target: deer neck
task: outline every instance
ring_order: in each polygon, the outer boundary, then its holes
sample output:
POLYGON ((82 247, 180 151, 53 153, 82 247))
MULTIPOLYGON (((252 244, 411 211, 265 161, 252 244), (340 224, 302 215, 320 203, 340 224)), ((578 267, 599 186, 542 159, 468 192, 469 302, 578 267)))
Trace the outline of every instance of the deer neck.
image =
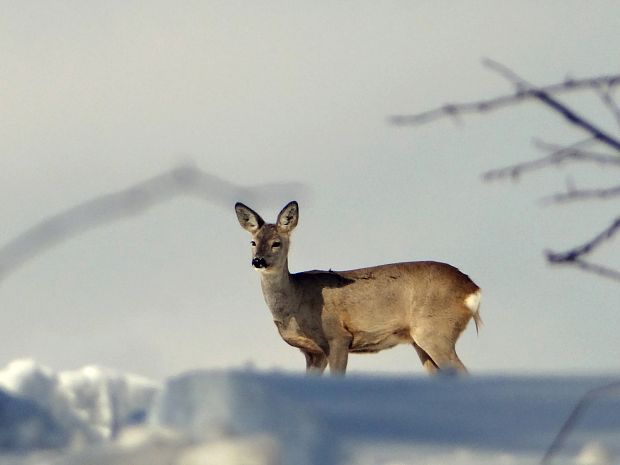
POLYGON ((273 315, 275 321, 281 321, 289 317, 298 306, 297 298, 291 275, 288 269, 288 263, 286 262, 280 269, 261 274, 261 285, 264 297, 267 304, 273 315))

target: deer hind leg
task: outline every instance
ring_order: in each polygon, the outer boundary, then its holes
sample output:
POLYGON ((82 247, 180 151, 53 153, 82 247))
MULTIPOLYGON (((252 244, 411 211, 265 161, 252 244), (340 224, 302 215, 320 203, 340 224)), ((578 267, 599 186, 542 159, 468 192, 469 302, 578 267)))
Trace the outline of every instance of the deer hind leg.
POLYGON ((423 364, 429 373, 434 373, 438 371, 455 371, 461 373, 467 373, 467 369, 460 360, 456 353, 454 345, 455 341, 451 338, 438 334, 428 333, 422 332, 413 336, 414 341, 414 345, 423 364))
POLYGON ((322 353, 302 351, 304 353, 306 360, 306 373, 313 375, 321 375, 324 371, 327 366, 328 360, 326 356, 322 353))
POLYGON ((421 361, 423 366, 429 374, 434 374, 438 371, 438 367, 429 355, 419 346, 415 342, 412 344, 415 349, 421 361))

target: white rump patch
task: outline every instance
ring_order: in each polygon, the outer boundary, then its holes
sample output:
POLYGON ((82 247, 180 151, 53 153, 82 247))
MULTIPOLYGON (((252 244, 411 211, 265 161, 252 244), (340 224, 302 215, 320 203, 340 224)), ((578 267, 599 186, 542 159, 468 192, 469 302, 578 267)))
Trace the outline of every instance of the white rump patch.
POLYGON ((479 312, 478 311, 480 306, 481 295, 481 292, 482 291, 478 290, 477 291, 467 296, 464 301, 465 305, 475 314, 479 312))
POLYGON ((481 318, 479 314, 479 310, 481 297, 481 292, 479 288, 477 291, 469 295, 465 298, 464 303, 468 309, 472 312, 472 316, 474 320, 477 333, 478 333, 479 329, 482 324, 481 318))

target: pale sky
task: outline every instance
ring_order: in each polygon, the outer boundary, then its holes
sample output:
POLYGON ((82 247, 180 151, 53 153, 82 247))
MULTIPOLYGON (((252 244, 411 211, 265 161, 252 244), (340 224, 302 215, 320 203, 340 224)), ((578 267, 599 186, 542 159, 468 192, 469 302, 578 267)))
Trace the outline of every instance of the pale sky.
MULTIPOLYGON (((482 183, 483 171, 540 156, 531 139, 570 144, 584 137, 548 110, 531 103, 483 116, 466 117, 459 126, 447 120, 412 129, 389 126, 389 115, 420 112, 450 102, 469 101, 510 92, 510 85, 480 64, 483 57, 499 60, 536 84, 551 84, 563 79, 620 72, 620 4, 616 1, 333 1, 305 2, 264 0, 260 2, 214 1, 3 2, 0 18, 0 111, 1 245, 45 219, 102 195, 114 193, 186 163, 237 186, 256 188, 242 195, 233 190, 206 202, 196 197, 177 197, 142 214, 89 230, 32 258, 1 282, 0 366, 17 357, 31 357, 58 370, 96 364, 158 378, 197 368, 256 367, 304 372, 304 356, 280 340, 260 291, 259 278, 250 266, 249 236, 238 225, 232 205, 239 199, 271 221, 290 199, 300 201, 300 219, 289 259, 291 270, 355 268, 392 262, 428 259, 450 262, 471 276, 483 289, 481 312, 485 325, 477 337, 472 323, 456 348, 472 373, 612 373, 620 370, 620 284, 568 268, 549 268, 541 252, 548 247, 561 250, 586 241, 618 215, 616 201, 545 207, 537 200, 564 188, 567 175, 584 185, 609 185, 619 174, 598 169, 549 169, 515 182, 482 183), (264 196, 256 185, 284 185, 264 196)), ((375 355, 352 355, 349 361, 350 372, 424 373, 412 347, 403 346, 375 355)), ((569 95, 563 99, 618 133, 619 129, 596 98, 569 95)), ((620 263, 619 239, 596 256, 607 263, 620 263)))

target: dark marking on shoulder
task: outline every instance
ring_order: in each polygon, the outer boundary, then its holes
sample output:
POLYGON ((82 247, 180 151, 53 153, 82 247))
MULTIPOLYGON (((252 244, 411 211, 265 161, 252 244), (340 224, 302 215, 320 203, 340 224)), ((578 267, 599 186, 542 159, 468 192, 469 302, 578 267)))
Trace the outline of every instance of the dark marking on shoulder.
POLYGON ((332 288, 337 288, 344 287, 353 283, 354 279, 348 278, 337 272, 330 269, 329 271, 317 270, 313 270, 295 274, 295 276, 302 280, 311 279, 321 287, 332 288))

